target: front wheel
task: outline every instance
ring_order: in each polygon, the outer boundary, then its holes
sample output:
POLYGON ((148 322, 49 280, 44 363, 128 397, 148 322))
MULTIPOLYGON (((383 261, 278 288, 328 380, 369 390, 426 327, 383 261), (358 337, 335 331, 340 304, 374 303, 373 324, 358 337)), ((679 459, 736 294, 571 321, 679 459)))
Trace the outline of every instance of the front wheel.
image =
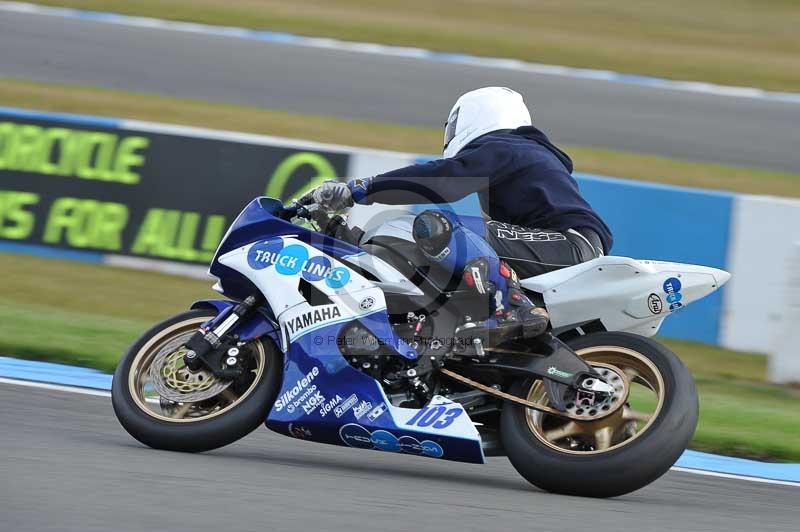
MULTIPOLYGON (((610 384, 623 383, 618 389, 628 394, 624 401, 617 397, 609 398, 608 403, 616 406, 612 414, 601 412, 608 404, 590 404, 582 397, 566 404, 572 414, 597 416, 587 421, 574 421, 540 412, 515 403, 505 402, 501 418, 501 435, 506 452, 514 467, 531 483, 548 491, 565 494, 596 497, 613 497, 639 489, 661 476, 675 463, 693 436, 698 418, 698 399, 694 383, 688 370, 674 353, 651 339, 625 333, 606 332, 582 336, 568 343, 571 348, 605 377, 610 384)), ((545 405, 549 403, 542 380, 518 379, 512 387, 511 393, 545 405)))
POLYGON ((229 444, 248 434, 264 421, 278 391, 282 366, 280 352, 270 339, 254 340, 240 347, 239 357, 246 370, 241 376, 230 380, 220 380, 206 370, 191 372, 183 363, 184 345, 203 323, 214 317, 215 311, 202 309, 182 313, 156 325, 135 342, 123 357, 115 371, 112 387, 112 403, 116 416, 128 433, 141 442, 153 448, 176 451, 197 452, 209 450, 229 444))

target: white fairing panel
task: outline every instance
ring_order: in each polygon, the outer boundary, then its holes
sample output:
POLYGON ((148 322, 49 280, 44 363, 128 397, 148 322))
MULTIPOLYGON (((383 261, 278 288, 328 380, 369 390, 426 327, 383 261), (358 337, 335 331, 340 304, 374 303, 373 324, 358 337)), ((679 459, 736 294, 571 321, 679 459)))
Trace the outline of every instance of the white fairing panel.
POLYGON ((383 291, 370 281, 335 258, 324 254, 316 248, 291 237, 285 236, 249 244, 225 254, 218 260, 223 264, 245 275, 264 295, 274 312, 283 333, 284 351, 288 347, 288 343, 319 328, 336 323, 347 321, 387 309, 383 291), (305 279, 329 298, 332 304, 312 307, 299 291, 300 279, 305 279))
POLYGON ((413 224, 415 217, 414 215, 407 215, 397 217, 374 227, 374 228, 365 232, 361 239, 362 244, 377 236, 386 236, 396 238, 410 242, 414 242, 413 233, 413 224))
POLYGON ((370 273, 380 280, 374 283, 381 288, 385 293, 390 293, 407 295, 412 296, 422 296, 423 292, 392 266, 387 263, 378 257, 365 252, 361 253, 342 257, 343 260, 370 273))
POLYGON ((656 334, 663 320, 673 312, 711 293, 723 285, 730 277, 729 273, 719 269, 686 264, 641 260, 609 256, 520 281, 523 287, 542 294, 554 329, 576 326, 599 319, 608 331, 623 331, 649 336, 656 334))

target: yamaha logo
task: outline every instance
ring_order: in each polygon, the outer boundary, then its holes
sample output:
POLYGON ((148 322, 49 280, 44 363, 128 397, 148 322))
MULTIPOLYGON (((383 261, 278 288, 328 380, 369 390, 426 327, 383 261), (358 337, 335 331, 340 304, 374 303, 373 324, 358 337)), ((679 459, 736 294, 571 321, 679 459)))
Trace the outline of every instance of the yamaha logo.
POLYGON ((368 310, 373 307, 375 303, 375 299, 372 297, 365 297, 359 304, 359 306, 361 310, 368 310))
POLYGON ((286 329, 290 336, 294 335, 312 326, 322 322, 326 322, 341 317, 341 312, 336 305, 327 305, 323 307, 319 307, 289 319, 285 321, 286 329))

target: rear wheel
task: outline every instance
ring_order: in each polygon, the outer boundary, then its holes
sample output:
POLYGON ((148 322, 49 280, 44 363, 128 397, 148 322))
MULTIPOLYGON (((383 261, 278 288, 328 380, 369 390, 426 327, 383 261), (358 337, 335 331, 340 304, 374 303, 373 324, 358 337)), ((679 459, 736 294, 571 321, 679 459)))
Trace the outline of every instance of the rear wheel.
MULTIPOLYGON (((686 448, 694 432, 698 416, 698 399, 691 375, 674 353, 649 338, 624 333, 597 333, 575 339, 569 345, 617 390, 603 403, 592 403, 581 397, 573 398, 566 405, 571 414, 589 418, 585 421, 574 421, 536 411, 514 403, 505 402, 501 418, 501 433, 504 447, 514 467, 531 483, 548 491, 582 496, 607 497, 621 495, 643 487, 664 474, 686 448)), ((512 387, 511 393, 544 405, 549 403, 542 380, 519 379, 512 387)))
POLYGON ((112 403, 119 422, 134 438, 151 447, 169 450, 195 452, 213 449, 232 443, 249 433, 264 421, 278 390, 282 365, 279 351, 269 339, 251 341, 241 347, 238 357, 246 371, 236 379, 220 380, 207 370, 192 372, 183 364, 184 344, 202 324, 214 316, 214 311, 203 309, 183 313, 158 324, 137 340, 120 361, 114 376, 112 388, 112 403))

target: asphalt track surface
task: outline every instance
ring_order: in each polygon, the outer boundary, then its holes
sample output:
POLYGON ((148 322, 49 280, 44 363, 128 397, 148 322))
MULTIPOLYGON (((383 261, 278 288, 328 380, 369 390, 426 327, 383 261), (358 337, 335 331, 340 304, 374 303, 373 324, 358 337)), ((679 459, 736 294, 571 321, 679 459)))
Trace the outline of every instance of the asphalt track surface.
POLYGON ((82 19, 68 19, 44 15, 0 12, 0 76, 48 82, 86 85, 287 110, 295 112, 427 126, 441 126, 457 94, 485 85, 508 85, 522 92, 533 108, 535 122, 558 142, 665 155, 689 160, 708 161, 800 172, 800 104, 701 94, 600 81, 494 69, 425 60, 383 56, 148 28, 128 27, 82 19))
POLYGON ((0 480, 0 529, 14 532, 125 531, 161 530, 193 532, 235 530, 408 531, 417 530, 460 531, 534 530, 541 531, 711 531, 796 530, 799 488, 673 472, 640 491, 612 500, 593 500, 547 494, 533 488, 516 473, 504 457, 491 458, 485 466, 469 465, 303 442, 275 434, 263 428, 235 444, 212 452, 192 455, 151 450, 136 443, 117 423, 108 398, 0 384, 0 480))

